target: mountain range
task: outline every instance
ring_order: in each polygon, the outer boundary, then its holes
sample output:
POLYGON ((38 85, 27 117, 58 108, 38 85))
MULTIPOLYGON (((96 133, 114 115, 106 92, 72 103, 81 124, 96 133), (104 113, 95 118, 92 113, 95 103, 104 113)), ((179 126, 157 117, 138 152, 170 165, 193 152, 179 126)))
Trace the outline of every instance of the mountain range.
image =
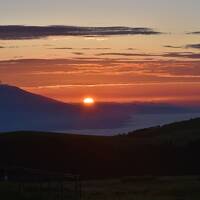
POLYGON ((50 98, 28 92, 18 87, 2 84, 0 86, 0 132, 4 132, 24 130, 35 131, 50 131, 65 132, 68 130, 100 129, 114 129, 123 127, 130 121, 133 115, 142 114, 158 114, 163 113, 165 114, 200 113, 200 109, 169 105, 167 104, 143 103, 97 103, 93 106, 85 106, 81 104, 72 104, 60 102, 50 98))

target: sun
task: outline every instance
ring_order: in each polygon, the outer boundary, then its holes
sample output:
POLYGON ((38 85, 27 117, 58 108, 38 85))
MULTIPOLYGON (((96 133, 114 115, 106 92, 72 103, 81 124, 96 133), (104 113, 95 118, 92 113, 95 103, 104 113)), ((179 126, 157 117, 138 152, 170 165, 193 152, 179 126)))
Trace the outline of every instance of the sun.
POLYGON ((90 97, 87 97, 83 99, 83 103, 86 105, 93 105, 95 103, 94 99, 90 97))

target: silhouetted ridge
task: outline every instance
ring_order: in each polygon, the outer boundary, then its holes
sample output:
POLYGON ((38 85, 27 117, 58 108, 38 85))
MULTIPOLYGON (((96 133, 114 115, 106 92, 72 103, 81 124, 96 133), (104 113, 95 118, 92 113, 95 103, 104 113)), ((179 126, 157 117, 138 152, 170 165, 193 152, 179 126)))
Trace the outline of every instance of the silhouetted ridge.
POLYGON ((103 178, 127 176, 162 175, 200 175, 200 161, 199 157, 200 151, 200 137, 187 138, 187 135, 192 136, 194 132, 189 129, 196 131, 195 135, 200 134, 199 123, 200 119, 193 119, 191 120, 172 124, 164 126, 155 130, 152 128, 144 130, 138 131, 138 134, 134 134, 130 136, 114 136, 110 137, 94 136, 85 136, 77 135, 35 132, 19 132, 0 134, 0 154, 1 160, 0 167, 20 167, 60 172, 78 174, 83 178, 103 178), (185 134, 184 142, 181 137, 178 139, 175 133, 185 134), (174 133, 168 138, 162 137, 162 136, 168 134, 174 133), (140 138, 136 136, 141 132, 140 138), (161 136, 162 140, 158 139, 158 136, 161 136), (152 135, 149 139, 148 134, 152 135), (146 131, 146 134, 141 133, 146 131), (153 132, 158 130, 160 132, 153 132))
POLYGON ((159 140, 179 141, 184 142, 184 141, 200 139, 200 118, 195 118, 197 119, 192 119, 184 121, 171 123, 166 125, 153 127, 135 131, 128 133, 128 136, 132 137, 141 138, 146 139, 144 138, 161 139, 159 140))

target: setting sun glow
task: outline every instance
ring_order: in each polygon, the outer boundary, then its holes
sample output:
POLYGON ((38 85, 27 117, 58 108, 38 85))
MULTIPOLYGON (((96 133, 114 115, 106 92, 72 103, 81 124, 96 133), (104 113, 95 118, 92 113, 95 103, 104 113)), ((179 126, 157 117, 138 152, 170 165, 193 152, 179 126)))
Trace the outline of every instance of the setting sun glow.
POLYGON ((83 103, 87 105, 91 105, 94 104, 94 99, 90 97, 85 98, 83 99, 83 103))

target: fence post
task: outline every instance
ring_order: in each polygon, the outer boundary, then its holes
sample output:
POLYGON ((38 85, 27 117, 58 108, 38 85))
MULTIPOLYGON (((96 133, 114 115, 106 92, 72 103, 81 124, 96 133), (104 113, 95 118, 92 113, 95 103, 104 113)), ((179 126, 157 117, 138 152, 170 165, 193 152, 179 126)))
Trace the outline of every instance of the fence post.
POLYGON ((79 177, 79 199, 81 200, 82 198, 82 184, 80 176, 79 177))

